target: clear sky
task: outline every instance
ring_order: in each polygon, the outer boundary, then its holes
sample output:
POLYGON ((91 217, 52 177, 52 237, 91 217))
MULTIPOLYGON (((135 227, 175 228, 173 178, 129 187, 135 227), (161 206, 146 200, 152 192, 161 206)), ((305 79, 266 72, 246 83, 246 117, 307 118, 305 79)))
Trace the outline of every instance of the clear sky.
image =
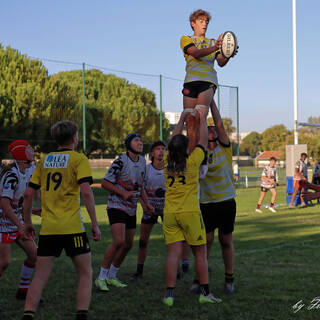
MULTIPOLYGON (((169 0, 156 1, 144 0, 98 0, 57 0, 53 1, 43 0, 1 0, 0 5, 0 42, 5 46, 9 45, 32 57, 53 59, 76 62, 132 72, 165 76, 183 80, 185 71, 185 63, 179 44, 180 36, 191 33, 188 18, 191 11, 201 8, 210 12, 212 17, 207 33, 208 37, 217 38, 219 34, 227 30, 231 30, 236 33, 240 45, 239 54, 224 68, 216 67, 220 84, 235 86, 239 86, 240 131, 261 131, 273 125, 283 123, 291 130, 293 126, 292 17, 292 0, 247 0, 211 1, 169 0)), ((298 81, 299 121, 306 121, 309 116, 320 116, 319 80, 320 68, 319 56, 320 48, 320 17, 320 0, 297 0, 298 66, 298 81)), ((181 91, 182 81, 169 80, 165 78, 163 85, 164 95, 162 108, 166 111, 180 111, 182 107, 181 91)), ((153 89, 158 95, 159 89, 159 77, 138 76, 116 73, 142 86, 153 89)), ((50 73, 82 67, 73 65, 45 62, 50 73)))

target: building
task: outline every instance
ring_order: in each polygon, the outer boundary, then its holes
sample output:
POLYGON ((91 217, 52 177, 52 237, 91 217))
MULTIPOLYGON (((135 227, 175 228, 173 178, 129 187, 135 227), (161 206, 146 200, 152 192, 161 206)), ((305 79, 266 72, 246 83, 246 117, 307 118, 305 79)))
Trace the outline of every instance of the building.
POLYGON ((165 116, 168 121, 169 121, 170 125, 176 125, 178 123, 181 113, 179 112, 165 112, 165 116))
POLYGON ((284 160, 280 160, 282 156, 282 152, 280 151, 265 151, 261 153, 255 158, 255 166, 258 167, 264 167, 269 164, 270 159, 271 157, 275 157, 277 160, 276 164, 281 167, 285 167, 285 162, 284 160))

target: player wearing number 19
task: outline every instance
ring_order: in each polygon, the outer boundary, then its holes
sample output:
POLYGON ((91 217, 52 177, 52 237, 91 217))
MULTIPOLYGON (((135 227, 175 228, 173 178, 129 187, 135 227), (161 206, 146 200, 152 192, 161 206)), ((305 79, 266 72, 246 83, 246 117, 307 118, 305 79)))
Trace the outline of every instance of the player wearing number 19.
POLYGON ((196 262, 196 271, 199 278, 201 294, 199 298, 200 303, 207 302, 212 303, 222 301, 213 296, 209 291, 208 276, 208 266, 206 252, 206 234, 199 206, 198 198, 199 168, 204 159, 207 145, 208 135, 206 123, 207 110, 202 108, 198 110, 200 121, 200 136, 198 144, 190 154, 188 154, 188 138, 181 134, 187 112, 183 112, 175 130, 168 145, 168 150, 164 156, 164 172, 166 187, 166 194, 163 229, 167 248, 166 273, 166 292, 163 302, 168 306, 173 306, 174 293, 178 264, 182 254, 183 244, 185 240, 192 248, 196 262))
POLYGON ((55 124, 51 129, 51 134, 58 145, 58 150, 48 154, 38 162, 26 192, 23 211, 25 222, 25 233, 34 235, 35 230, 31 222, 31 209, 33 196, 36 190, 40 188, 41 192, 42 212, 42 220, 38 245, 36 269, 35 275, 28 292, 23 319, 33 319, 43 290, 50 276, 55 259, 60 256, 63 249, 73 262, 79 279, 77 298, 77 308, 76 319, 87 319, 88 310, 91 297, 92 279, 92 272, 90 247, 81 216, 79 199, 81 194, 92 223, 93 240, 100 240, 101 234, 97 222, 93 195, 90 185, 93 181, 88 159, 82 154, 75 151, 78 143, 78 128, 75 123, 68 121, 62 121, 55 124))

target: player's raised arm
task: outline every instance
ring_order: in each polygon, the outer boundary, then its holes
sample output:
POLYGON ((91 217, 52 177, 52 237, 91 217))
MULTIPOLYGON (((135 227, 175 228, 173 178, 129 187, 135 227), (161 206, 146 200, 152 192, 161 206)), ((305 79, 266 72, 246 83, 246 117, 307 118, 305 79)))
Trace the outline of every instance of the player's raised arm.
POLYGON ((216 129, 217 135, 218 133, 218 141, 225 145, 229 145, 230 143, 229 137, 228 136, 226 132, 218 109, 215 103, 214 99, 213 99, 210 105, 210 107, 212 115, 216 129))
POLYGON ((181 133, 183 129, 186 116, 187 116, 190 112, 193 116, 194 114, 193 110, 188 109, 184 109, 184 110, 181 114, 178 123, 172 133, 170 139, 174 137, 176 135, 181 134, 181 133))
POLYGON ((221 34, 218 39, 214 42, 214 45, 207 48, 200 49, 196 47, 193 43, 188 43, 186 42, 184 46, 184 41, 187 41, 182 38, 181 41, 181 43, 184 49, 184 53, 190 55, 196 59, 198 59, 202 57, 207 56, 221 49, 222 37, 223 34, 221 34))

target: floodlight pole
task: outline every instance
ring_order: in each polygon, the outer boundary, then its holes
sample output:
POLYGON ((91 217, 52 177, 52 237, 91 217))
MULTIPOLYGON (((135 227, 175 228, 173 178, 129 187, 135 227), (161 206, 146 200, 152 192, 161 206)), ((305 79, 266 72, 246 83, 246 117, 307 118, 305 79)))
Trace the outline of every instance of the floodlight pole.
POLYGON ((297 72, 297 42, 296 21, 296 0, 292 0, 292 8, 293 30, 293 89, 294 111, 294 144, 297 145, 298 143, 298 93, 297 72))
POLYGON ((82 115, 82 120, 83 138, 83 152, 86 153, 86 113, 85 96, 85 63, 83 63, 82 66, 83 66, 82 70, 83 86, 83 98, 82 115))

